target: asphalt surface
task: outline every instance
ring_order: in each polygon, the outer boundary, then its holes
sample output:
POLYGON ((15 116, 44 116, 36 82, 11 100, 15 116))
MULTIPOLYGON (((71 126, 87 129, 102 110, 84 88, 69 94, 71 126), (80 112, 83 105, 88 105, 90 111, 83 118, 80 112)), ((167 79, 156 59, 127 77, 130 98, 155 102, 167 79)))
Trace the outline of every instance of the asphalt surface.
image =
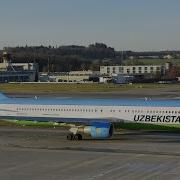
POLYGON ((36 129, 9 127, 0 127, 0 179, 10 179, 17 180, 21 179, 46 180, 68 179, 79 180, 90 179, 88 180, 99 179, 133 179, 131 180, 140 179, 179 179, 180 175, 180 133, 164 132, 123 131, 115 134, 110 140, 93 140, 89 139, 81 141, 69 141, 65 139, 67 131, 60 129, 44 129, 34 128, 36 129))

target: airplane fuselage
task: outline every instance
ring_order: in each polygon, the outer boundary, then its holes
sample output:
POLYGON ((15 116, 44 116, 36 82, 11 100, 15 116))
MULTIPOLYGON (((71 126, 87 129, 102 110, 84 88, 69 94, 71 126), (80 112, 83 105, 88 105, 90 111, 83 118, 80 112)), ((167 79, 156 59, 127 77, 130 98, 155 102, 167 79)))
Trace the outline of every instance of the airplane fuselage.
POLYGON ((16 119, 44 121, 69 122, 81 122, 85 121, 94 120, 102 121, 104 120, 112 122, 125 121, 140 123, 171 124, 180 124, 180 100, 135 100, 137 99, 132 100, 102 99, 51 99, 47 100, 43 99, 16 99, 6 98, 1 100, 0 105, 0 117, 10 119, 16 119))

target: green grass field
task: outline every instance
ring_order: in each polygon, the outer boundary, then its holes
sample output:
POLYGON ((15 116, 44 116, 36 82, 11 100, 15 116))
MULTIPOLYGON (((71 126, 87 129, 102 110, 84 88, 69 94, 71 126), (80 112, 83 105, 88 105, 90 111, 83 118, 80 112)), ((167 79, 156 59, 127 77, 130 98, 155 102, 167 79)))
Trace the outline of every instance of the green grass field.
MULTIPOLYGON (((115 130, 123 130, 121 129, 130 130, 151 130, 168 131, 176 131, 180 132, 180 125, 155 125, 149 124, 131 123, 119 123, 114 125, 115 130)), ((62 128, 62 127, 67 129, 71 124, 62 123, 46 122, 28 121, 23 120, 19 121, 15 120, 0 120, 0 126, 8 126, 25 127, 29 128, 27 127, 46 128, 62 128)))
POLYGON ((136 89, 134 90, 141 89, 151 89, 160 88, 164 89, 170 87, 174 87, 179 90, 180 90, 180 85, 176 84, 129 84, 124 85, 112 84, 61 84, 47 83, 43 84, 39 83, 11 83, 1 83, 0 86, 0 90, 1 92, 12 93, 47 93, 70 92, 115 92, 136 89))
POLYGON ((65 123, 61 123, 49 122, 44 122, 32 121, 20 120, 22 121, 14 120, 0 120, 0 126, 5 126, 14 127, 12 126, 21 127, 41 127, 48 128, 61 127, 65 127, 66 129, 67 125, 65 123))
POLYGON ((120 129, 135 130, 153 130, 168 131, 179 131, 180 133, 180 125, 161 125, 149 124, 133 123, 118 123, 120 124, 116 124, 114 125, 115 129, 120 129))

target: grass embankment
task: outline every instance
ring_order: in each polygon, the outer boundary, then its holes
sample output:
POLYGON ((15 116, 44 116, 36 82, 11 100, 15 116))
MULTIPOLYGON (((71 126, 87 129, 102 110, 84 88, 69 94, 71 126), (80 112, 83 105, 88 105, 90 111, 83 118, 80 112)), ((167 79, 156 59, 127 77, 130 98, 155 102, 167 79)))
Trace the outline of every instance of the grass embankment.
POLYGON ((10 93, 49 93, 68 92, 115 92, 124 91, 128 90, 145 89, 157 89, 162 88, 162 89, 170 87, 173 88, 171 87, 179 88, 180 91, 180 86, 176 84, 170 84, 172 85, 166 84, 128 84, 124 85, 112 84, 73 84, 47 83, 44 84, 40 83, 30 83, 26 84, 20 83, 7 83, 9 84, 3 83, 5 84, 0 84, 0 90, 1 92, 10 93))
MULTIPOLYGON (((23 121, 11 120, 0 120, 0 126, 19 127, 29 127, 46 128, 67 128, 71 125, 69 124, 63 123, 45 122, 29 121, 21 120, 23 121)), ((180 133, 180 125, 157 125, 147 124, 129 123, 119 123, 114 125, 114 128, 117 130, 125 129, 126 130, 152 130, 169 131, 179 131, 180 133)))
POLYGON ((42 127, 47 128, 62 127, 66 127, 68 126, 64 123, 47 122, 43 122, 31 121, 20 120, 22 121, 15 120, 0 120, 0 126, 16 127, 42 127))
POLYGON ((169 131, 179 131, 180 133, 180 125, 176 125, 168 124, 170 125, 166 124, 168 125, 148 124, 132 123, 119 123, 114 125, 115 129, 121 129, 136 130, 154 130, 169 131))

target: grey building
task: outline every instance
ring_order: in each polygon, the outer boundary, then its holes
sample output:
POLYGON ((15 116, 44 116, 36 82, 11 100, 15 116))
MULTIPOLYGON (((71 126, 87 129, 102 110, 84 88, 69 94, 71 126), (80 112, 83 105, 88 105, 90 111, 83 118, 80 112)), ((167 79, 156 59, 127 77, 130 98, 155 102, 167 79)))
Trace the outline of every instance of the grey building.
POLYGON ((11 63, 11 56, 9 53, 5 52, 3 54, 3 61, 4 62, 0 63, 0 82, 34 82, 38 80, 38 64, 36 63, 11 63))

